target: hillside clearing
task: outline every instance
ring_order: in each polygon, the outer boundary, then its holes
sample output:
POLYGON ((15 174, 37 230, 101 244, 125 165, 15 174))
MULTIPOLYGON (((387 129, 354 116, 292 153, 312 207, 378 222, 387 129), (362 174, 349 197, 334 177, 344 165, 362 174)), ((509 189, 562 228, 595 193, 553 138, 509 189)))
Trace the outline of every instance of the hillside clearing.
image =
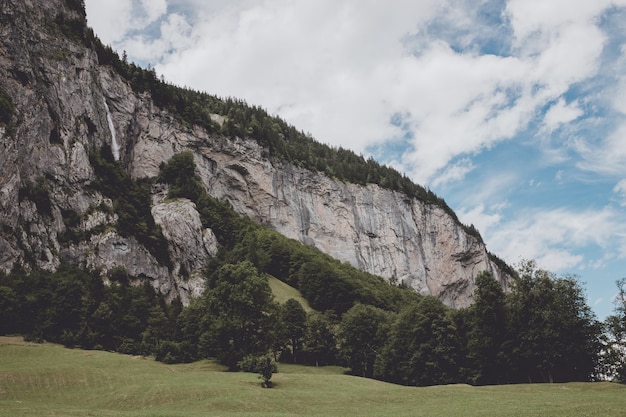
POLYGON ((422 388, 406 387, 345 375, 340 367, 316 368, 281 364, 273 379, 276 388, 263 390, 255 374, 225 372, 223 367, 210 360, 181 365, 165 365, 149 359, 98 351, 73 350, 50 344, 38 345, 22 342, 20 338, 0 337, 0 415, 7 416, 305 416, 528 416, 540 415, 561 416, 623 416, 626 408, 626 386, 608 383, 585 383, 518 385, 479 387, 459 385, 422 388))
POLYGON ((307 313, 313 311, 308 302, 302 295, 298 290, 278 279, 272 276, 268 276, 268 282, 276 299, 280 304, 284 304, 288 300, 292 298, 298 301, 302 306, 307 313))

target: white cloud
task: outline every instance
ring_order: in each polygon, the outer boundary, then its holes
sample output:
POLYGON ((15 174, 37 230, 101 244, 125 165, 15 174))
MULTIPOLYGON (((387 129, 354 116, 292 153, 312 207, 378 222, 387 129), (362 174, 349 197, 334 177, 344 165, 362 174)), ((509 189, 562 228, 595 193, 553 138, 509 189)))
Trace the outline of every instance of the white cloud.
POLYGON ((544 268, 556 271, 562 271, 576 267, 581 267, 597 260, 585 258, 583 254, 585 248, 593 245, 602 249, 606 258, 626 257, 626 215, 607 206, 605 209, 577 211, 570 209, 543 210, 537 209, 500 224, 495 228, 488 229, 484 236, 489 244, 490 249, 512 264, 522 259, 535 259, 544 268))
POLYGON ((181 84, 191 84, 199 88, 223 96, 236 96, 264 106, 272 113, 279 113, 301 129, 312 132, 319 140, 361 151, 375 138, 389 138, 398 133, 388 122, 395 110, 383 92, 390 87, 388 59, 404 59, 400 40, 409 21, 420 15, 422 7, 413 7, 404 15, 397 15, 394 8, 377 9, 371 5, 346 2, 339 8, 335 2, 298 3, 269 1, 248 7, 230 8, 197 21, 190 36, 194 41, 192 45, 175 49, 156 68, 170 79, 181 84), (396 22, 381 26, 381 22, 396 22))
POLYGON ((572 2, 568 0, 553 0, 549 1, 539 0, 508 0, 506 7, 506 13, 510 21, 515 34, 516 46, 527 51, 531 54, 535 54, 546 48, 565 26, 591 23, 600 13, 615 3, 609 0, 598 0, 591 2, 572 2))
POLYGON ((623 77, 616 89, 616 93, 613 98, 613 105, 616 111, 620 112, 621 114, 626 115, 626 77, 623 77))
POLYGON ((558 128, 562 125, 573 121, 584 114, 577 101, 567 104, 563 98, 560 98, 556 103, 549 108, 544 117, 544 127, 550 132, 558 128))
POLYGON ((192 29, 185 17, 179 14, 169 14, 160 24, 161 37, 156 39, 150 39, 140 34, 129 37, 118 44, 119 48, 127 51, 131 51, 133 58, 154 65, 155 57, 162 56, 175 48, 178 48, 191 42, 189 35, 192 29))
POLYGON ((465 224, 473 224, 482 233, 488 233, 502 221, 503 217, 501 213, 502 206, 498 206, 492 207, 488 210, 486 209, 484 204, 480 204, 470 209, 462 209, 457 212, 460 220, 465 224))
POLYGON ((147 1, 116 0, 106 3, 87 0, 89 19, 103 39, 127 50, 129 57, 152 63, 168 80, 223 96, 237 96, 279 114, 300 129, 311 132, 318 140, 366 153, 369 146, 380 145, 407 133, 389 123, 393 113, 407 114, 406 125, 412 135, 412 144, 401 160, 402 166, 417 182, 435 184, 464 179, 472 163, 452 164, 518 135, 535 119, 544 105, 556 101, 544 119, 547 129, 553 129, 582 115, 577 100, 567 104, 562 97, 572 85, 595 75, 606 38, 597 26, 597 16, 611 4, 608 0, 589 2, 510 0, 502 12, 506 20, 493 25, 480 21, 480 8, 494 6, 487 2, 396 1, 389 3, 346 1, 293 2, 285 0, 204 2, 189 0, 169 1, 147 1), (504 36, 510 36, 513 47, 509 56, 480 54, 480 42, 505 42, 504 36), (125 36, 132 29, 140 29, 161 20, 159 39, 148 38, 142 33, 125 36), (173 14, 177 10, 194 10, 194 15, 173 14))
MULTIPOLYGON (((102 41, 106 44, 118 45, 126 39, 129 32, 140 31, 152 23, 157 21, 167 13, 167 0, 142 0, 138 2, 131 0, 111 0, 107 1, 93 0, 86 0, 85 4, 87 15, 89 25, 93 28, 102 41)), ((131 55, 132 58, 137 59, 136 55, 131 55)))
POLYGON ((607 137, 598 139, 594 138, 578 138, 572 142, 574 149, 580 154, 583 159, 577 164, 580 169, 606 175, 615 176, 619 176, 626 175, 626 121, 623 121, 616 130, 610 133, 607 137))
POLYGON ((151 22, 155 21, 167 12, 167 4, 166 0, 141 0, 141 4, 144 12, 146 16, 146 21, 151 22))
MULTIPOLYGON (((517 174, 509 170, 497 170, 494 174, 488 175, 487 178, 480 179, 477 184, 469 184, 457 194, 462 201, 460 211, 465 212, 471 211, 470 207, 485 205, 492 211, 497 211, 502 210, 508 207, 507 197, 510 193, 510 190, 518 190, 520 185, 524 183, 517 174)), ((461 219, 465 223, 478 223, 471 219, 461 219)))
POLYGON ((132 0, 114 0, 105 2, 101 1, 89 0, 85 2, 88 21, 89 24, 105 44, 111 44, 119 41, 123 39, 131 28, 132 0))
POLYGON ((622 179, 613 189, 614 193, 617 194, 621 201, 620 205, 623 207, 626 207, 626 179, 622 179))
POLYGON ((474 224, 478 229, 487 243, 490 251, 496 253, 513 266, 523 259, 534 259, 543 268, 557 272, 565 272, 572 269, 601 268, 612 260, 626 258, 626 214, 610 207, 599 209, 578 210, 569 208, 549 209, 538 208, 521 211, 517 214, 511 214, 511 206, 507 204, 488 206, 482 203, 474 206, 470 209, 462 209, 458 211, 459 218, 466 224, 474 224), (599 248, 602 254, 599 258, 595 258, 587 252, 591 246, 599 248))
POLYGON ((555 179, 558 183, 562 183, 564 174, 564 171, 559 169, 555 175, 555 179))
POLYGON ((475 168, 470 159, 468 158, 464 158, 452 165, 448 165, 445 169, 443 173, 437 176, 437 178, 433 181, 433 185, 436 187, 446 183, 451 182, 457 181, 465 177, 466 174, 470 172, 475 168))

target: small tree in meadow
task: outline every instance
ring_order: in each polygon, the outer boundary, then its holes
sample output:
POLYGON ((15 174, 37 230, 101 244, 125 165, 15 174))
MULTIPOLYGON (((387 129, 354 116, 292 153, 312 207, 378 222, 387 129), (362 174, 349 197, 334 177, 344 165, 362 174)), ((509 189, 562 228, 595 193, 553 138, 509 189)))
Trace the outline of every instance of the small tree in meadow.
POLYGON ((269 354, 260 356, 249 355, 239 362, 238 364, 241 370, 248 372, 259 373, 259 378, 263 380, 262 385, 263 388, 271 388, 272 386, 271 378, 273 374, 277 372, 277 368, 276 364, 269 354))

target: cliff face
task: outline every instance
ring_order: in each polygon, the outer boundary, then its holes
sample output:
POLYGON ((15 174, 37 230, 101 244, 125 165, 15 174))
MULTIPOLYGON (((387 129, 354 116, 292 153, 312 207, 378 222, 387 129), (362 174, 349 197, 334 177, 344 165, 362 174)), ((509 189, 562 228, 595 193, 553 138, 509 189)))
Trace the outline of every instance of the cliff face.
POLYGON ((507 279, 490 260, 482 240, 470 235, 443 209, 373 185, 363 186, 338 182, 287 163, 270 160, 256 141, 210 134, 198 127, 183 126, 173 117, 155 106, 148 95, 137 95, 111 68, 99 65, 96 53, 67 34, 83 19, 80 9, 67 6, 71 2, 4 0, 0 14, 0 87, 12 100, 14 109, 9 126, 0 127, 0 270, 8 271, 16 265, 54 270, 63 260, 105 270, 123 264, 133 278, 150 280, 155 288, 171 297, 180 294, 184 302, 203 290, 199 269, 216 253, 217 243, 211 229, 203 229, 193 202, 186 201, 164 202, 164 191, 153 187, 152 215, 168 242, 171 264, 167 267, 134 238, 121 236, 116 230, 118 220, 111 201, 94 188, 95 174, 88 152, 106 145, 135 179, 156 177, 160 164, 183 150, 192 150, 200 178, 210 195, 229 202, 237 212, 368 272, 405 282, 425 294, 434 294, 452 307, 471 304, 475 275, 488 269, 506 286, 507 279), (68 228, 68 213, 78 213, 81 241, 67 241, 62 237, 68 228))

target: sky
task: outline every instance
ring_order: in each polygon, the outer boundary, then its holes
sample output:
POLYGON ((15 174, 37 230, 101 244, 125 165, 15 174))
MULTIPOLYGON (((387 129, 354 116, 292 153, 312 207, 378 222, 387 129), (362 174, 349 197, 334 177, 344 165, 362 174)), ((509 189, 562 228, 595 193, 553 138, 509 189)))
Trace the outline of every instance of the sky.
POLYGON ((444 199, 464 223, 477 226, 489 250, 513 266, 530 259, 559 276, 576 274, 586 292, 589 304, 601 320, 613 311, 617 280, 626 276, 626 0, 314 0, 86 0, 88 22, 102 41, 140 65, 152 67, 169 82, 223 97, 235 97, 262 107, 324 143, 346 148, 396 168, 444 199))

